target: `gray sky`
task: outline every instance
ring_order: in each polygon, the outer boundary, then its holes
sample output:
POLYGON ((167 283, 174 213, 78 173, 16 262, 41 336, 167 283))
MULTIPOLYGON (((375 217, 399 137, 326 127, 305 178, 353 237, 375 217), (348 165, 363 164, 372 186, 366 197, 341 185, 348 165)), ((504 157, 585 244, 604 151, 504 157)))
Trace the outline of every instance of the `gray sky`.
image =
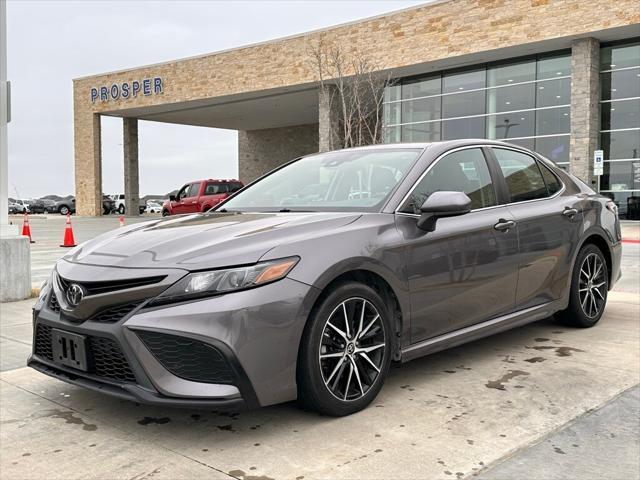
MULTIPOLYGON (((9 125, 9 195, 14 197, 16 188, 23 199, 52 193, 64 195, 74 192, 73 165, 72 78, 216 51, 321 28, 419 4, 427 0, 293 1, 96 1, 46 1, 8 0, 7 13, 8 31, 8 76, 12 83, 12 121, 9 125)), ((140 194, 163 194, 179 186, 185 181, 207 177, 228 178, 237 176, 237 133, 233 131, 147 122, 140 122, 140 194)), ((122 162, 122 119, 103 117, 103 189, 105 193, 117 193, 123 191, 122 162)))

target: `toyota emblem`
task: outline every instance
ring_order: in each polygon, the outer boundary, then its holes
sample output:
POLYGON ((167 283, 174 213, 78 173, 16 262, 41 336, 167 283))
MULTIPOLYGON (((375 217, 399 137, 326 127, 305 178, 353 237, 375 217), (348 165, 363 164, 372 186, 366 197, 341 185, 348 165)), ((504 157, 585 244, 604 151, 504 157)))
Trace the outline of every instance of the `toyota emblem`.
POLYGON ((82 300, 84 296, 84 292, 83 288, 79 285, 73 282, 69 287, 66 293, 66 298, 69 304, 73 307, 78 306, 82 300))

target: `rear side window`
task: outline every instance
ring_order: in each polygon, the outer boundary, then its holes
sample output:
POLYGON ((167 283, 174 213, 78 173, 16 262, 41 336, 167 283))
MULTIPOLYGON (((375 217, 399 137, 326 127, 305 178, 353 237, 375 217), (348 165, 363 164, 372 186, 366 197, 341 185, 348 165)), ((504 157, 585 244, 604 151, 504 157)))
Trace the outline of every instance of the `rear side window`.
POLYGON ((420 213, 420 207, 431 194, 437 191, 456 191, 466 193, 471 200, 471 209, 477 209, 496 205, 496 196, 487 165, 482 151, 478 148, 473 148, 457 151, 449 154, 439 160, 418 183, 401 211, 407 213, 420 213))
POLYGON ((241 189, 243 186, 241 183, 237 182, 233 182, 229 184, 230 190, 229 188, 229 193, 232 193, 237 191, 241 189))
POLYGON ((562 189, 562 185, 556 176, 552 173, 550 169, 541 163, 540 168, 550 197, 562 189))
POLYGON ((228 186, 227 184, 215 183, 208 183, 205 190, 205 195, 214 195, 218 194, 225 193, 228 191, 228 186))
POLYGON ((510 195, 510 199, 511 203, 544 198, 548 196, 547 188, 538 164, 532 157, 523 153, 505 149, 493 148, 498 164, 505 178, 510 195))

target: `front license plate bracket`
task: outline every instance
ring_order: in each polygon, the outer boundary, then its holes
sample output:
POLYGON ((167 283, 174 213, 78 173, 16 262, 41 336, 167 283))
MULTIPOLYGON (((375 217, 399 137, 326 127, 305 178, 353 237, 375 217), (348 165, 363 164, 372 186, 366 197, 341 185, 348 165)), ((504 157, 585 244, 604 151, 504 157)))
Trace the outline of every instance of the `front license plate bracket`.
POLYGON ((80 370, 87 371, 88 367, 86 348, 86 337, 82 335, 72 333, 56 329, 52 329, 52 335, 51 337, 53 358, 54 362, 80 370))

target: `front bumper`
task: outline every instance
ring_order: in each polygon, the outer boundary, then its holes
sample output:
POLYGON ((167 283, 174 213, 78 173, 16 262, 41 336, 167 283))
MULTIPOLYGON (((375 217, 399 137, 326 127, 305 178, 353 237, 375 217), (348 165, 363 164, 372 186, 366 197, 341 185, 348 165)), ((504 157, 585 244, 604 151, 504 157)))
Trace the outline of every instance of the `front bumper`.
MULTIPOLYGON (((258 288, 191 302, 148 308, 145 301, 135 305, 119 319, 117 315, 95 314, 85 319, 70 318, 59 305, 52 305, 50 292, 34 315, 34 350, 28 361, 29 366, 43 373, 67 382, 121 398, 147 404, 195 408, 233 409, 252 408, 295 399, 297 394, 295 376, 298 349, 305 322, 315 297, 315 289, 295 280, 287 279, 258 288), (42 332, 52 328, 86 336, 90 369, 82 371, 54 362, 42 332), (149 341, 149 336, 158 341, 157 345, 149 341), (205 357, 210 354, 216 357, 210 361, 205 357), (220 373, 213 363, 225 372, 220 373)), ((109 294, 114 305, 127 292, 123 291, 109 294)), ((73 276, 74 267, 65 272, 65 278, 78 278, 73 276)))

